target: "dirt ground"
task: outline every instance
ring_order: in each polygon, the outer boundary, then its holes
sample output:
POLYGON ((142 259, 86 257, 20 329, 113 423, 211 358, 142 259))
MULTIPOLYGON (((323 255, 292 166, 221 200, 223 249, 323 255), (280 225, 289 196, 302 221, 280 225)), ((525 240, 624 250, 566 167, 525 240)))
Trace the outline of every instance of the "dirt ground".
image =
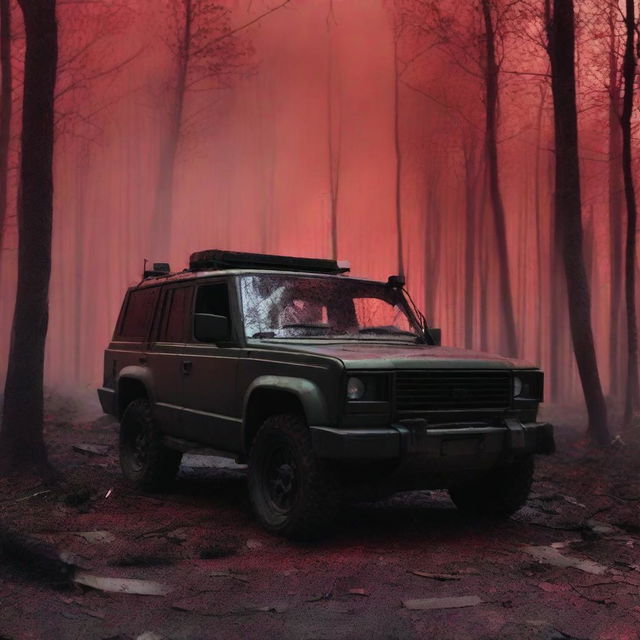
POLYGON ((117 425, 93 408, 79 412, 72 403, 53 399, 48 411, 46 433, 51 460, 65 479, 56 486, 0 482, 0 524, 28 534, 66 553, 80 569, 94 576, 148 580, 161 584, 162 596, 106 592, 79 584, 62 584, 5 554, 0 560, 0 640, 55 639, 206 639, 213 638, 360 639, 395 638, 552 640, 556 639, 627 640, 640 639, 640 446, 632 441, 617 445, 605 454, 588 450, 576 426, 560 425, 557 436, 559 451, 554 457, 540 457, 531 501, 519 514, 503 523, 464 520, 443 492, 412 492, 378 503, 345 507, 331 537, 315 544, 295 544, 262 532, 251 516, 243 470, 225 460, 187 456, 173 490, 164 496, 135 494, 121 482, 117 460, 117 425), (105 447, 94 454, 72 448, 86 443, 105 447))

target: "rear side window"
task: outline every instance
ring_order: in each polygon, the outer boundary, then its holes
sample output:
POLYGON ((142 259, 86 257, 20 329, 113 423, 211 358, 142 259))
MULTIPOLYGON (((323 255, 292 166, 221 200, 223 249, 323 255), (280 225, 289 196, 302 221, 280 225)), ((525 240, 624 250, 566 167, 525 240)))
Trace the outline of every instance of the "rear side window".
POLYGON ((229 300, 227 284, 225 283, 205 285, 198 288, 195 309, 195 313, 204 313, 229 317, 229 300))
POLYGON ((148 336, 153 315, 154 308, 158 295, 158 288, 153 288, 139 289, 130 292, 127 301, 120 327, 119 337, 127 339, 132 339, 139 340, 144 339, 148 336))
POLYGON ((165 301, 163 308, 164 309, 158 337, 158 341, 171 342, 185 342, 185 331, 187 319, 187 314, 189 310, 191 299, 192 287, 181 287, 167 290, 165 301))

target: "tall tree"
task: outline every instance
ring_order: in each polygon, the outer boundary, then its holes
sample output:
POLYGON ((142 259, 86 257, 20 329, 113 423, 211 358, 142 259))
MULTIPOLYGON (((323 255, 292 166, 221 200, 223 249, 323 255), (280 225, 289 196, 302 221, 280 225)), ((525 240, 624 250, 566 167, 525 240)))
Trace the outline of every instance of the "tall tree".
POLYGON ((10 135, 12 115, 12 95, 13 85, 11 51, 11 5, 10 0, 0 0, 0 72, 1 76, 0 83, 0 275, 2 264, 2 251, 4 247, 4 236, 7 218, 8 198, 8 182, 10 135))
POLYGON ((167 90, 167 125, 160 149, 154 208, 152 214, 150 233, 150 248, 157 259, 164 259, 168 256, 172 214, 175 166, 180 143, 184 134, 186 99, 190 91, 214 90, 226 87, 246 66, 251 49, 250 45, 237 37, 238 32, 248 28, 266 16, 287 5, 291 0, 284 0, 244 24, 234 28, 230 21, 231 10, 224 6, 207 0, 168 0, 173 19, 173 32, 168 42, 173 66, 167 90))
POLYGON ((4 409, 0 434, 0 467, 3 471, 31 469, 43 474, 48 468, 47 455, 43 439, 43 379, 44 351, 48 322, 48 298, 51 267, 51 248, 53 196, 54 97, 58 48, 58 39, 55 0, 19 0, 24 19, 26 39, 21 150, 20 193, 18 208, 18 282, 4 400, 4 409))
POLYGON ((637 66, 635 0, 625 0, 625 17, 626 37, 623 68, 623 79, 624 83, 623 106, 620 121, 622 132, 622 166, 624 178, 624 187, 627 215, 627 226, 625 256, 625 288, 627 335, 627 381, 625 399, 624 424, 629 426, 634 413, 638 411, 640 399, 638 372, 638 341, 635 286, 636 278, 636 243, 637 209, 633 173, 631 120, 634 103, 634 86, 637 66))
POLYGON ((485 139, 489 179, 489 190, 496 231, 496 243, 499 263, 500 295, 504 325, 504 348, 509 355, 517 355, 517 342, 506 233, 506 218, 500 185, 497 140, 498 112, 498 80, 499 68, 496 52, 496 29, 492 11, 492 0, 482 0, 481 4, 484 27, 486 54, 484 71, 485 104, 486 110, 485 139))
POLYGON ((589 416, 589 435, 602 445, 609 442, 606 407, 599 375, 592 330, 590 293, 584 260, 581 204, 575 72, 575 24, 573 0, 553 0, 553 10, 547 23, 548 51, 551 62, 556 162, 555 167, 556 186, 555 191, 555 231, 561 247, 568 295, 570 327, 574 350, 589 416))
POLYGON ((400 81, 401 73, 398 48, 404 25, 399 17, 394 23, 393 44, 393 67, 394 71, 393 86, 393 127, 395 163, 395 207, 398 275, 404 275, 405 270, 402 225, 402 158, 400 122, 400 81))
POLYGON ((328 45, 327 76, 327 135, 329 167, 331 236, 331 254, 333 259, 338 259, 338 209, 340 182, 341 148, 342 144, 341 133, 341 122, 336 123, 334 101, 334 81, 335 71, 333 29, 336 23, 334 12, 333 0, 329 0, 329 11, 327 17, 328 45))
POLYGON ((623 328, 622 317, 623 250, 623 179, 621 159, 622 155, 622 129, 620 125, 621 87, 618 50, 617 17, 619 10, 617 0, 611 0, 607 12, 609 34, 608 77, 609 102, 608 109, 608 187, 610 263, 610 300, 609 343, 610 395, 619 397, 622 389, 622 364, 621 336, 623 328))

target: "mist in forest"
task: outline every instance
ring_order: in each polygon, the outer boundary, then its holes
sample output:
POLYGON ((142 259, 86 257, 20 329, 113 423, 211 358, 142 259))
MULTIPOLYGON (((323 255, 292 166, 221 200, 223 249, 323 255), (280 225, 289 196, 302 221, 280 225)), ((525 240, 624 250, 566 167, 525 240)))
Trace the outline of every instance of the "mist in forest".
MULTIPOLYGON (((443 343, 518 356, 545 368, 548 400, 570 403, 581 397, 571 344, 564 279, 553 232, 554 150, 551 92, 541 16, 544 2, 491 3, 497 62, 497 162, 506 254, 502 254, 486 144, 486 22, 481 3, 430 2, 419 0, 241 0, 224 2, 127 0, 85 3, 59 1, 60 56, 56 96, 53 259, 45 377, 49 386, 68 390, 100 382, 103 356, 126 288, 140 280, 144 260, 170 262, 173 271, 186 268, 190 252, 208 248, 348 259, 354 275, 379 279, 403 271, 409 291, 432 325, 442 328, 443 343), (505 310, 507 286, 516 330, 511 344, 505 310)), ((580 3, 577 34, 577 73, 584 242, 599 370, 607 393, 618 398, 623 392, 624 336, 621 260, 624 224, 620 139, 611 104, 619 101, 623 27, 618 11, 595 1, 580 3)), ((22 38, 19 12, 12 4, 13 112, 8 158, 9 186, 0 265, 0 377, 5 375, 16 281, 16 209, 22 38)))

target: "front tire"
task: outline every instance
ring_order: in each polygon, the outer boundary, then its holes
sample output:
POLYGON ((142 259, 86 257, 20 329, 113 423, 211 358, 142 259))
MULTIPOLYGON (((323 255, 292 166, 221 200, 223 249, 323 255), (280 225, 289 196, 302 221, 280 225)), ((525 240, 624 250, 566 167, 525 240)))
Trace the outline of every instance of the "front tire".
POLYGON ((528 498, 533 480, 534 460, 532 455, 515 459, 509 466, 494 469, 472 482, 450 487, 448 493, 458 509, 466 513, 483 516, 508 517, 524 506, 528 498))
POLYGON ((140 398, 133 401, 126 408, 121 421, 120 430, 120 442, 119 446, 121 467, 124 477, 138 489, 153 491, 166 489, 171 483, 177 474, 182 456, 180 452, 168 449, 162 443, 162 437, 153 419, 150 403, 145 399, 140 398))
POLYGON ((315 538, 325 532, 335 516, 339 502, 339 484, 334 474, 324 461, 318 459, 313 453, 310 434, 303 417, 295 415, 283 414, 268 417, 258 431, 250 451, 248 477, 250 498, 255 512, 260 522, 267 530, 292 538, 315 538))

